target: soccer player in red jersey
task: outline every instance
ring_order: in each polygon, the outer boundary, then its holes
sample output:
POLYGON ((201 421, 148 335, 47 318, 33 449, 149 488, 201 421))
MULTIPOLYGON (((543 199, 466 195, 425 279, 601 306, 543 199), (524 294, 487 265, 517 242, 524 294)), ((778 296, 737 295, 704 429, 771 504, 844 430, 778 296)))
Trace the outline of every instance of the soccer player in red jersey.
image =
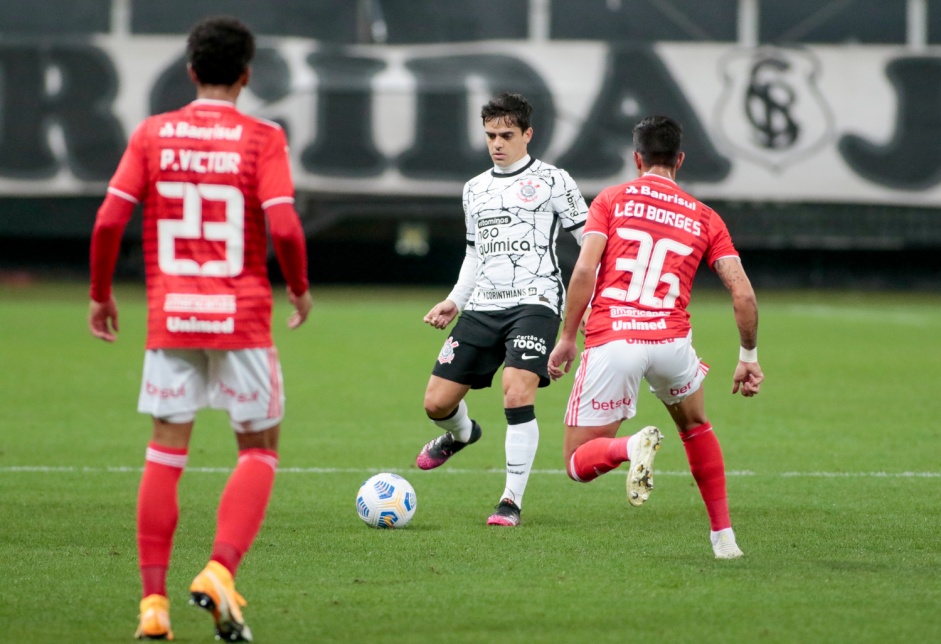
POLYGON ((681 436, 693 476, 705 503, 711 526, 711 540, 716 558, 729 559, 742 556, 732 529, 727 500, 724 462, 719 442, 705 411, 703 381, 708 369, 693 349, 687 307, 696 270, 704 259, 730 291, 741 348, 731 391, 749 397, 757 394, 764 377, 757 359, 758 312, 755 294, 725 225, 717 213, 676 186, 676 174, 683 161, 681 125, 667 117, 649 117, 634 126, 634 159, 640 178, 605 189, 592 201, 579 256, 569 284, 565 319, 560 338, 549 359, 549 374, 556 379, 569 371, 577 355, 576 336, 586 308, 592 304, 585 328, 585 344, 565 416, 564 458, 570 478, 587 483, 626 461, 632 462, 627 484, 629 503, 641 506, 652 488, 652 465, 663 436, 656 427, 647 427, 628 437, 615 438, 622 421, 634 417, 641 378, 646 378, 652 392, 665 404, 681 436))
POLYGON ((214 614, 217 635, 227 641, 251 641, 251 633, 242 616, 243 599, 235 590, 233 576, 259 530, 270 498, 278 459, 278 441, 284 406, 282 371, 271 333, 272 294, 266 266, 268 228, 294 310, 287 323, 292 330, 305 322, 313 302, 308 288, 306 242, 296 211, 285 134, 278 125, 237 111, 235 102, 249 79, 255 39, 245 24, 229 17, 214 17, 197 24, 187 38, 188 74, 196 86, 196 100, 179 110, 149 117, 133 133, 99 210, 92 237, 89 329, 94 336, 113 343, 118 331, 118 309, 110 287, 122 235, 136 204, 143 204, 143 243, 148 304, 147 340, 138 410, 154 419, 138 496, 137 539, 143 590, 138 639, 172 639, 165 580, 178 516, 177 487, 184 469, 196 411, 206 407, 227 410, 240 455, 218 506, 217 530, 209 563, 190 585, 192 602, 214 614))

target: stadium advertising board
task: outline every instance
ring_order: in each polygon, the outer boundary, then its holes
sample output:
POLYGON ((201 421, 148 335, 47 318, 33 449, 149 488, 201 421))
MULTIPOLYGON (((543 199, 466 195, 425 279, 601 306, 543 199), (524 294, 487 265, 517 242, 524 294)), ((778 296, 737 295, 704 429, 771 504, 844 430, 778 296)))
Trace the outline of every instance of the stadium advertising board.
MULTIPOLYGON (((280 122, 289 134, 295 182, 300 191, 410 196, 456 195, 464 181, 488 165, 478 110, 492 93, 508 90, 524 93, 535 103, 533 154, 568 169, 589 197, 606 185, 633 177, 631 127, 640 117, 661 112, 683 122, 688 160, 681 175, 686 185, 704 199, 800 201, 933 205, 941 202, 941 54, 878 46, 743 49, 728 45, 663 43, 615 46, 597 42, 490 42, 461 45, 329 47, 309 39, 262 39, 250 88, 239 104, 245 111, 280 122)), ((0 41, 0 196, 101 194, 135 125, 149 114, 178 107, 194 96, 185 72, 180 37, 106 37, 72 41, 0 41)))

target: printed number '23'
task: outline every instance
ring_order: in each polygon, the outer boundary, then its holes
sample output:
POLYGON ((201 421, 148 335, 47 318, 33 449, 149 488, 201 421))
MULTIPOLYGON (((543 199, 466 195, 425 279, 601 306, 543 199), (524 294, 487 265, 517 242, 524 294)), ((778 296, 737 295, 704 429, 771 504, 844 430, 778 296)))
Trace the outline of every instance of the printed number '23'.
POLYGON ((672 307, 680 292, 680 285, 678 276, 672 273, 664 273, 663 268, 667 253, 671 252, 683 256, 691 254, 693 249, 672 239, 664 238, 654 243, 653 238, 645 232, 627 228, 618 228, 617 233, 622 239, 639 242, 638 256, 634 259, 618 257, 616 261, 616 269, 631 273, 630 282, 626 290, 609 286, 601 292, 603 296, 627 302, 637 302, 641 305, 656 309, 667 309, 672 307), (656 291, 661 282, 670 286, 663 299, 656 296, 656 291))
POLYGON ((217 277, 233 277, 241 273, 244 263, 244 198, 242 192, 234 186, 210 184, 196 184, 181 182, 157 182, 156 186, 160 195, 169 199, 181 199, 183 203, 183 219, 163 219, 158 222, 158 256, 161 272, 171 275, 217 277), (225 259, 209 261, 202 264, 192 259, 176 258, 175 239, 201 239, 225 242, 225 259), (203 201, 223 202, 225 206, 225 222, 203 222, 203 201))

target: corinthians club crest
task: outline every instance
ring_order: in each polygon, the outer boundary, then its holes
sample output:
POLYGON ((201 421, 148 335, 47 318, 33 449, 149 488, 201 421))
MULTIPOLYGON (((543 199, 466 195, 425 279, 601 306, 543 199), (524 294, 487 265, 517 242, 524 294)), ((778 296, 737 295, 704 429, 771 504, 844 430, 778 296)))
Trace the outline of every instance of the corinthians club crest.
POLYGON ((537 196, 537 189, 541 187, 540 183, 534 184, 532 180, 525 180, 520 182, 519 190, 516 196, 522 201, 528 203, 534 201, 537 196))
POLYGON ((734 50, 720 60, 720 73, 724 82, 723 92, 716 109, 716 130, 735 156, 748 159, 776 171, 815 153, 828 143, 834 135, 833 116, 816 84, 820 68, 819 62, 810 52, 796 49, 761 48, 753 50, 734 50))
POLYGON ((454 360, 455 354, 454 349, 459 346, 458 342, 453 340, 453 336, 449 336, 445 342, 438 356, 438 361, 441 365, 450 363, 454 360))

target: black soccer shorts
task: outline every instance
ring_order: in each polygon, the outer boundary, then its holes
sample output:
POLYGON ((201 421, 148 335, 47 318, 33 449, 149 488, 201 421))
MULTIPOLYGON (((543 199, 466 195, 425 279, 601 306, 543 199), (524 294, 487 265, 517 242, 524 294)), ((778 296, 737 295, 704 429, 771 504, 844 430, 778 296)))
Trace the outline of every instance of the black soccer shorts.
POLYGON ((550 382, 547 369, 549 355, 554 347, 561 320, 551 309, 540 305, 522 305, 503 311, 464 311, 441 350, 433 369, 433 375, 477 389, 490 387, 496 371, 503 365, 533 372, 540 377, 539 387, 546 387, 550 382))

